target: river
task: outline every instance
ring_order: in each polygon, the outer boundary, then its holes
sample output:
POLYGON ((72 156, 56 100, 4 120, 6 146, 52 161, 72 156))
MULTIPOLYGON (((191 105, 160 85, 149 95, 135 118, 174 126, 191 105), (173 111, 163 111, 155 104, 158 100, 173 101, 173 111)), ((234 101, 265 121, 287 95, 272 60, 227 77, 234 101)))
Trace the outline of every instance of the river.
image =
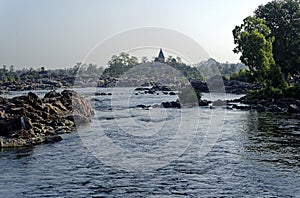
MULTIPOLYGON (((152 108, 148 109, 136 108, 138 104, 148 105, 177 99, 176 97, 162 94, 156 95, 133 94, 132 90, 127 88, 111 89, 101 89, 100 91, 111 92, 113 96, 94 96, 95 89, 88 88, 77 90, 91 100, 96 112, 91 124, 78 128, 77 132, 62 135, 64 140, 58 143, 38 145, 32 148, 3 150, 0 153, 0 197, 156 197, 295 197, 300 196, 300 124, 298 115, 259 113, 250 111, 230 110, 220 107, 213 109, 205 107, 198 107, 178 109, 170 109, 152 108)), ((204 98, 233 98, 237 95, 214 95, 204 94, 204 98)), ((23 94, 25 92, 16 92, 11 96, 23 94)), ((41 96, 46 92, 42 91, 37 93, 41 96)))

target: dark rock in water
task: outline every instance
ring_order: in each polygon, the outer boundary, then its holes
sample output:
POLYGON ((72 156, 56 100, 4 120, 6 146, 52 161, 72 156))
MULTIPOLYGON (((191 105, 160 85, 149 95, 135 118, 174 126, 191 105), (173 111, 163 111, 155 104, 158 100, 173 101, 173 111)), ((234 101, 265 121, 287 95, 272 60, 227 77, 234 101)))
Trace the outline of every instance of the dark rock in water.
POLYGON ((112 93, 98 92, 94 94, 97 96, 101 96, 112 95, 112 93))
POLYGON ((161 106, 164 108, 181 108, 181 104, 177 101, 174 101, 170 102, 165 102, 161 103, 161 106))
POLYGON ((137 108, 148 108, 152 105, 137 105, 137 108))
POLYGON ((284 110, 276 105, 272 105, 266 109, 266 111, 271 112, 284 112, 284 110))
POLYGON ((293 104, 292 104, 288 106, 288 112, 291 113, 300 113, 300 107, 293 104))
POLYGON ((162 85, 157 84, 155 85, 151 88, 151 90, 156 91, 172 91, 172 89, 167 86, 164 86, 162 85))
POLYGON ((196 90, 202 92, 208 93, 209 91, 208 87, 206 83, 199 80, 195 80, 191 81, 191 86, 196 90))
POLYGON ((52 134, 45 137, 45 142, 43 143, 50 143, 57 142, 63 140, 62 137, 56 134, 52 134))
POLYGON ((211 91, 226 91, 226 93, 241 94, 247 94, 249 90, 257 90, 261 88, 261 86, 256 84, 248 83, 235 80, 227 80, 226 78, 222 78, 219 76, 215 76, 207 80, 207 83, 203 82, 199 80, 193 80, 190 82, 193 88, 198 91, 202 92, 207 93, 211 91))
POLYGON ((210 102, 206 100, 199 100, 199 106, 208 106, 210 102))
POLYGON ((154 94, 156 92, 152 90, 148 90, 143 92, 145 93, 143 94, 154 94))
POLYGON ((300 101, 296 99, 290 98, 269 98, 261 99, 253 98, 249 98, 246 96, 234 101, 231 102, 237 102, 250 105, 252 110, 255 110, 259 112, 281 112, 296 113, 300 113, 300 101))
POLYGON ((136 90, 134 91, 149 91, 150 89, 151 88, 139 87, 134 89, 136 90))
POLYGON ((75 123, 78 125, 90 122, 90 117, 94 115, 94 112, 91 105, 82 97, 76 92, 72 90, 65 90, 61 93, 57 93, 56 91, 52 91, 46 94, 42 100, 34 93, 30 92, 26 95, 15 97, 11 99, 0 99, 0 111, 0 147, 12 147, 31 146, 37 144, 60 141, 61 137, 56 134, 58 133, 74 131, 75 123))

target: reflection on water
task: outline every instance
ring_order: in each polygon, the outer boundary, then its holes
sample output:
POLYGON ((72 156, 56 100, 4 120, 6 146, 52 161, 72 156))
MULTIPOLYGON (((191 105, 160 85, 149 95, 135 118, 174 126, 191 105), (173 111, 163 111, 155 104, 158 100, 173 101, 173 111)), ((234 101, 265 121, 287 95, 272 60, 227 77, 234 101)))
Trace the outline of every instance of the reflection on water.
POLYGON ((300 148, 300 124, 299 120, 296 115, 278 114, 266 113, 262 113, 250 112, 247 117, 245 136, 248 139, 249 143, 244 146, 246 150, 252 151, 261 154, 259 160, 267 162, 267 161, 276 163, 277 165, 298 166, 300 165, 299 157, 300 153, 299 146, 300 148))

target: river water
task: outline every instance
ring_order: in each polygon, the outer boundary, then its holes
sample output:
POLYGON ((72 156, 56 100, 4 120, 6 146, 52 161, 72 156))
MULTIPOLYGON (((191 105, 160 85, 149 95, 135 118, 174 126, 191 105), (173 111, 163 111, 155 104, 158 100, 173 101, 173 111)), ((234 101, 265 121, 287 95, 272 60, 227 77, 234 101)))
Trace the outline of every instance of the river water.
MULTIPOLYGON (((96 115, 92 119, 92 123, 78 128, 77 132, 62 135, 64 140, 59 143, 39 145, 32 148, 3 150, 0 153, 0 197, 145 197, 255 197, 300 197, 300 128, 299 115, 274 114, 235 110, 227 110, 221 106, 214 109, 204 107, 191 107, 180 109, 170 109, 152 108, 148 109, 136 108, 138 104, 151 105, 166 101, 175 100, 177 96, 161 95, 147 95, 141 94, 135 95, 131 89, 121 88, 117 90, 104 89, 99 91, 111 92, 113 96, 94 96, 95 89, 79 89, 91 102, 96 110, 96 115)), ((203 98, 214 99, 226 96, 218 94, 210 95, 206 94, 203 98)), ((233 98, 238 96, 227 94, 226 98, 233 98)), ((46 92, 37 92, 41 96, 46 92)), ((19 92, 13 95, 24 94, 19 92)))

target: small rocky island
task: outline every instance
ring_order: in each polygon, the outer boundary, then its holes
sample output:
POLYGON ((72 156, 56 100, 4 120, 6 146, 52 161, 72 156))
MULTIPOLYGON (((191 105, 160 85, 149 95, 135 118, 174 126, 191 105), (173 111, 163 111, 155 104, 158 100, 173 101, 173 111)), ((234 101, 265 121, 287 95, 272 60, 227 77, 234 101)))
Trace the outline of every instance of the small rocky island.
POLYGON ((75 130, 75 125, 79 125, 87 123, 90 121, 90 117, 94 115, 94 112, 91 105, 82 97, 76 92, 72 90, 65 90, 60 93, 53 91, 47 93, 43 98, 39 98, 35 93, 30 92, 26 95, 19 96, 9 99, 0 97, 0 148, 7 148, 31 146, 44 143, 56 142, 62 140, 59 134, 71 132, 75 130))

